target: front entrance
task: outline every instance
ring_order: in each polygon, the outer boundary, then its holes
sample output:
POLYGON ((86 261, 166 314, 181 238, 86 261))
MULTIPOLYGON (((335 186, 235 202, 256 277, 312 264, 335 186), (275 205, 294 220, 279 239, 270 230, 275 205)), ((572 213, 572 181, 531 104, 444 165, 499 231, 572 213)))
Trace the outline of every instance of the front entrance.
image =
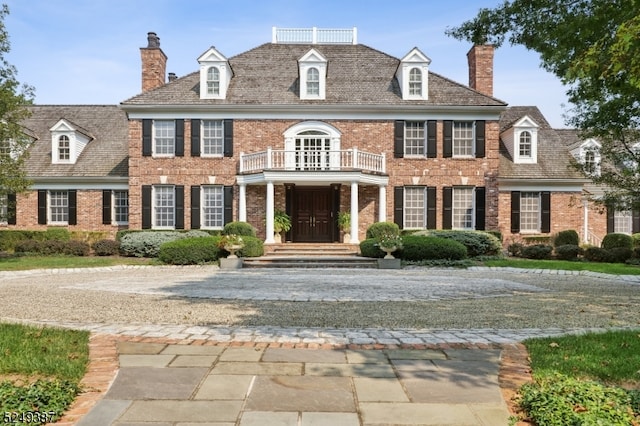
POLYGON ((331 242, 335 241, 336 230, 334 198, 334 190, 330 187, 294 187, 291 192, 292 242, 331 242))

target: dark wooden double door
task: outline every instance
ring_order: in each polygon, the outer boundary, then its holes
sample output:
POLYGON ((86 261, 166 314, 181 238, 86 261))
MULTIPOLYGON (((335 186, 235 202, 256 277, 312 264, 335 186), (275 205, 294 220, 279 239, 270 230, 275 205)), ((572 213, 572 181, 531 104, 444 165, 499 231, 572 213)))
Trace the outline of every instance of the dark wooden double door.
POLYGON ((332 187, 293 187, 287 194, 287 203, 291 210, 292 223, 291 236, 293 242, 332 242, 337 241, 338 236, 337 232, 336 217, 337 219, 339 189, 332 187))

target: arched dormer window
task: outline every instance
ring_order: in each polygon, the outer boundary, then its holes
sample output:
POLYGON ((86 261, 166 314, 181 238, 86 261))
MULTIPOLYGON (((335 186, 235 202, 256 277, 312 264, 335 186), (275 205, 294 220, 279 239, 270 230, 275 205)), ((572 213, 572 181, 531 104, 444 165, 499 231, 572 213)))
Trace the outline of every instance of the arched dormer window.
POLYGON ((409 76, 409 94, 413 96, 422 96, 422 73, 420 69, 416 68, 411 68, 409 76))
POLYGON ((220 91, 220 73, 218 67, 210 67, 207 71, 207 94, 212 95, 219 95, 220 91))
POLYGON ((66 161, 70 160, 70 141, 69 137, 65 135, 61 135, 58 139, 58 160, 62 161, 66 161))
POLYGON ((335 168, 339 168, 340 162, 340 145, 341 133, 334 127, 323 122, 311 121, 305 121, 297 124, 289 128, 284 134, 285 140, 285 162, 286 168, 293 170, 329 170, 335 168))
POLYGON ((519 156, 522 158, 530 158, 532 155, 532 139, 530 131, 524 131, 520 133, 519 142, 519 156))
POLYGON ((307 95, 314 96, 318 96, 320 89, 320 76, 319 72, 317 68, 309 68, 307 71, 307 85, 306 89, 307 95))

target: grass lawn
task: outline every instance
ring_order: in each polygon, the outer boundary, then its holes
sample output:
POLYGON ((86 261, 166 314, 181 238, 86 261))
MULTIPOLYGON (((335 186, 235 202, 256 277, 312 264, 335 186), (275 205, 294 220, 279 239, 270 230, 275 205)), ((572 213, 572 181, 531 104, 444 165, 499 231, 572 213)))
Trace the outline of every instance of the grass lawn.
POLYGON ((130 257, 108 256, 88 256, 84 257, 68 256, 22 256, 18 257, 0 257, 0 271, 8 271, 38 269, 67 268, 98 267, 110 266, 128 264, 139 265, 158 264, 157 260, 153 259, 130 257))
POLYGON ((604 263, 577 261, 547 260, 536 260, 517 258, 509 258, 505 259, 488 260, 483 262, 484 266, 498 267, 508 267, 530 269, 550 269, 561 270, 582 271, 580 270, 619 275, 640 275, 640 266, 617 263, 604 263))
POLYGON ((88 340, 89 332, 0 323, 0 412, 3 416, 3 423, 26 424, 43 424, 61 416, 71 403, 80 390, 78 385, 85 373, 89 357, 88 340))

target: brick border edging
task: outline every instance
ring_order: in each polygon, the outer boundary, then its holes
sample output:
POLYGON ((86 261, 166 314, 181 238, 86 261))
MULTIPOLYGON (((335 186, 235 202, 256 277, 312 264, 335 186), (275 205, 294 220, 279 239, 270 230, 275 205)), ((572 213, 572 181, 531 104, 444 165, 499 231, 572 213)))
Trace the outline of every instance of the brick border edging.
MULTIPOLYGON (((501 349, 498 379, 501 393, 511 415, 517 415, 519 411, 513 398, 521 385, 532 380, 528 353, 524 344, 471 344, 467 343, 409 344, 330 344, 308 343, 250 342, 222 342, 207 340, 185 340, 99 334, 92 334, 89 343, 89 363, 87 372, 79 384, 84 390, 78 395, 70 407, 56 424, 58 426, 73 426, 96 405, 106 393, 113 382, 119 369, 117 347, 117 342, 127 342, 173 344, 201 346, 252 347, 265 348, 294 348, 324 350, 346 349, 361 350, 403 349, 431 350, 460 349, 501 349)), ((526 422, 518 422, 516 426, 526 426, 531 424, 526 422)))

